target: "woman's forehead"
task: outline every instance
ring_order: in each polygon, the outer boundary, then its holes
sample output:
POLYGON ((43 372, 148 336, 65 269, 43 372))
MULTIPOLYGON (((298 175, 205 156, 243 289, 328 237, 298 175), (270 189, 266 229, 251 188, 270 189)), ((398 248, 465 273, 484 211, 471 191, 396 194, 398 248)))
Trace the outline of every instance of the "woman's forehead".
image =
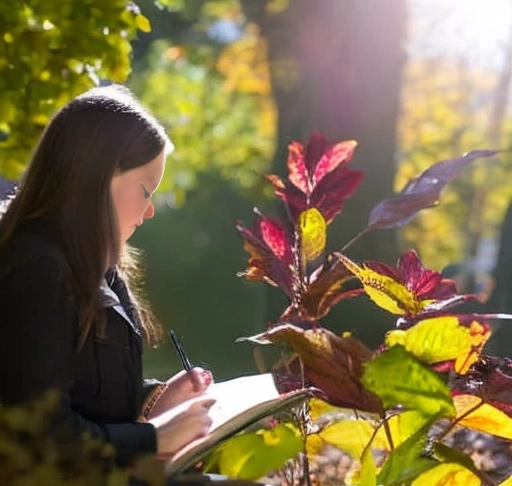
POLYGON ((127 181, 135 181, 144 183, 152 191, 158 186, 162 178, 165 166, 166 154, 163 150, 155 159, 141 166, 123 172, 119 172, 115 175, 127 181))

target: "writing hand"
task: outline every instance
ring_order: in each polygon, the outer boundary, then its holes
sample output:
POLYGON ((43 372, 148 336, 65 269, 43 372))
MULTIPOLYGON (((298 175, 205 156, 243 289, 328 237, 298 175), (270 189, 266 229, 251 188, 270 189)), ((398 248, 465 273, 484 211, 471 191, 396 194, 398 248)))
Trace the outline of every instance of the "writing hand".
POLYGON ((156 390, 152 393, 156 399, 144 417, 148 420, 159 415, 189 399, 202 395, 213 381, 213 377, 210 371, 198 367, 194 367, 188 371, 180 371, 164 383, 158 386, 156 390))

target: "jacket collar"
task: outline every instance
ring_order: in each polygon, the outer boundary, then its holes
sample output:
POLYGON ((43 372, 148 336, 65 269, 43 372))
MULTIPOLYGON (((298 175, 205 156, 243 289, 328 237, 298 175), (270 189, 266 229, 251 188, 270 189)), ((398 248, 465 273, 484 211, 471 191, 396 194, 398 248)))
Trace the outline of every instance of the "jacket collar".
POLYGON ((137 335, 141 335, 140 325, 137 318, 133 313, 134 312, 126 311, 134 306, 125 283, 119 276, 115 269, 108 271, 105 277, 102 281, 99 288, 99 297, 100 305, 105 308, 111 308, 123 318, 127 322, 137 335), (119 289, 119 296, 113 289, 113 287, 119 289), (109 285, 108 280, 112 283, 109 285))

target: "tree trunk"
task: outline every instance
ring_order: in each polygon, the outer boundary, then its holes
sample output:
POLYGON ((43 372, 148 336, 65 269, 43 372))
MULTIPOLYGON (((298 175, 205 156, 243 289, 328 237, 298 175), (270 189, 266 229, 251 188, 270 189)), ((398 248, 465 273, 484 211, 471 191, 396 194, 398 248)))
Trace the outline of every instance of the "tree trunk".
MULTIPOLYGON (((284 175, 288 144, 291 139, 305 140, 312 131, 319 131, 334 142, 353 138, 359 142, 351 167, 366 171, 365 179, 358 190, 329 230, 329 248, 339 249, 366 226, 370 209, 382 199, 392 194, 395 166, 396 121, 398 112, 401 71, 404 60, 403 44, 406 21, 406 0, 291 0, 287 9, 278 13, 268 13, 266 1, 244 0, 242 4, 249 20, 257 23, 268 42, 268 53, 274 94, 278 111, 278 142, 274 167, 276 173, 284 175)), ((347 250, 347 255, 358 260, 371 259, 394 263, 398 253, 393 231, 380 231, 366 235, 347 250)), ((275 319, 283 307, 276 308, 269 302, 269 319, 275 319)), ((368 323, 368 314, 359 310, 355 313, 368 323)), ((373 307, 365 302, 365 307, 373 307)))

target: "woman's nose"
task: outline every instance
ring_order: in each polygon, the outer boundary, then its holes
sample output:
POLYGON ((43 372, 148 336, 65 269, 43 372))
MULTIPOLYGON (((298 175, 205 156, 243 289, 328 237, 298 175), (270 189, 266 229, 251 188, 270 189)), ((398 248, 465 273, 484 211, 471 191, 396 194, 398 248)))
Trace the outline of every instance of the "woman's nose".
POLYGON ((143 215, 143 219, 149 219, 153 217, 155 212, 153 204, 150 202, 146 210, 143 215))

